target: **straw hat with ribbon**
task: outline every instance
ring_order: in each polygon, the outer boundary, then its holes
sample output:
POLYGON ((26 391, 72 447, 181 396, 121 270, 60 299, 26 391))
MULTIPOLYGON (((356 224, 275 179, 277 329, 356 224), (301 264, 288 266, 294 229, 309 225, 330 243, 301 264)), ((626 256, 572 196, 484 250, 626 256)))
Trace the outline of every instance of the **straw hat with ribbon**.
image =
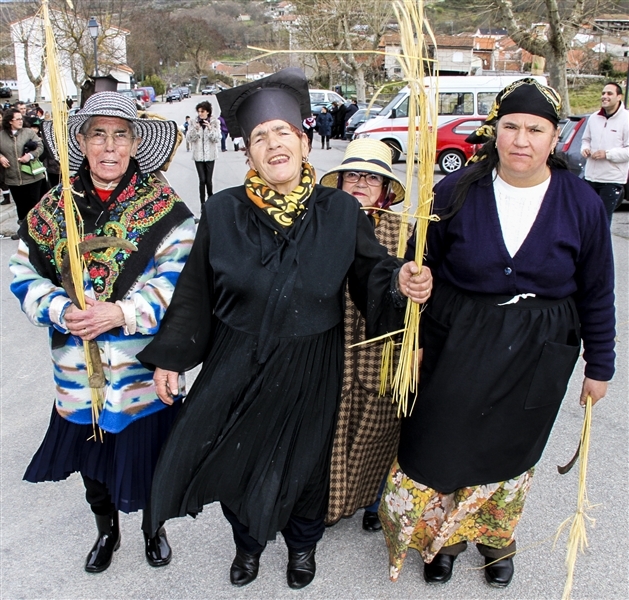
POLYGON ((396 204, 402 201, 405 195, 405 187, 392 169, 392 156, 391 149, 383 142, 371 139, 363 138, 352 141, 348 145, 342 163, 323 176, 320 183, 327 187, 338 187, 340 173, 348 171, 362 172, 380 175, 391 181, 391 192, 395 197, 391 204, 396 204))
MULTIPOLYGON (((116 92, 100 92, 91 96, 85 103, 84 107, 74 115, 68 117, 68 145, 70 169, 74 171, 78 170, 84 158, 79 146, 76 136, 82 126, 88 118, 96 116, 121 118, 133 122, 141 140, 135 157, 141 172, 148 173, 158 170, 169 160, 177 145, 178 135, 178 125, 173 121, 139 117, 134 100, 116 92)), ((46 144, 53 152, 54 156, 58 157, 57 148, 51 121, 43 121, 43 136, 46 144)))

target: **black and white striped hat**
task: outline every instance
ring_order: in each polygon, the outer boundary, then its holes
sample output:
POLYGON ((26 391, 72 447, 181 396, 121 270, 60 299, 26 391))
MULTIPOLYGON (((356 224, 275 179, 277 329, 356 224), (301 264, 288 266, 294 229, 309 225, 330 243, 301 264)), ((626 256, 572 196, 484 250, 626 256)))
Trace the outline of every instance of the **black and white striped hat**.
MULTIPOLYGON (((115 117, 127 120, 134 124, 141 140, 135 157, 142 173, 149 173, 160 169, 170 158, 177 145, 178 127, 174 121, 139 117, 134 100, 117 92, 109 92, 105 91, 94 94, 87 99, 83 108, 75 114, 68 117, 68 140, 70 169, 74 172, 80 167, 84 157, 79 145, 76 135, 87 119, 94 116, 115 117)), ((43 129, 44 140, 58 160, 58 154, 51 121, 45 121, 43 129)))

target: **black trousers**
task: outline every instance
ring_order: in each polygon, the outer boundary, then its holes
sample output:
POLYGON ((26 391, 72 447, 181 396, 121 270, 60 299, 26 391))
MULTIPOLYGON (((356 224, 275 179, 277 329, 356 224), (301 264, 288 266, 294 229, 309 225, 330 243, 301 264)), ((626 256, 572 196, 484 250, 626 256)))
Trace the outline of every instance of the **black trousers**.
POLYGON ((593 182, 588 180, 585 180, 597 193, 603 201, 607 213, 608 219, 611 225, 613 213, 616 208, 623 198, 624 192, 624 187, 622 184, 614 183, 593 182))
POLYGON ((324 149, 327 142, 327 145, 329 148, 330 144, 330 136, 325 136, 321 135, 321 148, 324 149))
MULTIPOLYGON (((320 519, 310 520, 295 516, 291 516, 287 525, 281 532, 289 549, 298 552, 306 551, 311 548, 322 538, 325 528, 323 515, 320 519)), ((222 510, 226 518, 232 526, 234 541, 237 547, 250 554, 256 554, 262 551, 266 547, 249 535, 248 528, 240 522, 235 514, 225 505, 221 503, 222 510)))
POLYGON ((199 187, 200 201, 202 206, 208 198, 212 196, 213 193, 212 188, 212 181, 214 166, 214 161, 204 161, 206 162, 195 161, 195 163, 199 179, 199 187))
POLYGON ((38 203, 42 196, 42 183, 44 179, 32 183, 19 186, 8 185, 16 205, 18 221, 21 221, 25 218, 28 212, 38 203))

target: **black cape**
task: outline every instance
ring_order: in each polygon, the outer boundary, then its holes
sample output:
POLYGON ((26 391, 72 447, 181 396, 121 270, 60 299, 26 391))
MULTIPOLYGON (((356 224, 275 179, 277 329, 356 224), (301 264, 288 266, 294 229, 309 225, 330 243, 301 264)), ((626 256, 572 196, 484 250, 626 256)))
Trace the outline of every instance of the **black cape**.
POLYGON ((219 500, 229 507, 262 545, 286 525, 291 514, 310 519, 322 517, 326 511, 331 446, 342 375, 343 347, 342 323, 344 288, 347 281, 352 299, 368 319, 368 336, 401 327, 405 310, 396 307, 390 290, 392 276, 400 264, 376 241, 371 224, 354 198, 338 190, 316 186, 303 215, 286 231, 247 198, 243 187, 221 191, 207 201, 191 255, 180 277, 172 301, 155 340, 138 357, 146 363, 182 373, 203 361, 203 368, 190 391, 157 466, 152 492, 151 523, 154 532, 165 519, 200 512, 204 504, 219 500))

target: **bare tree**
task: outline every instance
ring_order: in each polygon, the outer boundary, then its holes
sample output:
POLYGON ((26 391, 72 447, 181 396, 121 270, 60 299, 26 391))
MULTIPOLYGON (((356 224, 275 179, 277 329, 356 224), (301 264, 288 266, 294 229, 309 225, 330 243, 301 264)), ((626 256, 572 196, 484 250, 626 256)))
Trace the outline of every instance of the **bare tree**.
POLYGON ((356 93, 358 101, 365 101, 366 93, 366 74, 371 71, 376 57, 369 52, 377 49, 381 37, 387 30, 393 16, 391 3, 380 0, 364 0, 359 3, 350 2, 346 0, 301 0, 297 4, 300 17, 299 40, 302 47, 312 49, 314 54, 318 50, 336 50, 340 52, 332 56, 323 54, 319 55, 330 70, 337 63, 340 71, 352 77, 356 86, 356 93))
POLYGON ((513 0, 490 0, 490 5, 500 11, 510 36, 518 46, 534 54, 545 58, 548 72, 550 85, 556 89, 563 99, 562 114, 570 114, 570 108, 567 79, 567 57, 573 39, 588 16, 595 15, 600 5, 599 0, 590 0, 586 5, 585 0, 574 0, 570 6, 557 0, 545 0, 537 4, 537 12, 533 12, 534 17, 528 12, 515 13, 513 0), (531 27, 532 17, 536 21, 545 20, 548 26, 546 31, 541 32, 531 27))
POLYGON ((186 17, 172 19, 171 23, 176 32, 177 41, 183 51, 185 58, 189 61, 197 81, 197 93, 199 90, 201 76, 207 73, 208 63, 216 51, 223 48, 225 44, 221 33, 204 20, 186 17))
POLYGON ((171 65, 184 60, 184 54, 177 40, 177 35, 172 23, 170 11, 147 10, 141 8, 128 15, 126 26, 130 32, 127 42, 128 63, 141 78, 150 74, 160 74, 171 65))
POLYGON ((7 7, 3 7, 2 16, 3 27, 6 26, 8 31, 10 23, 11 39, 12 43, 20 47, 24 58, 25 72, 35 89, 34 101, 38 101, 41 96, 41 89, 46 70, 45 57, 43 50, 44 34, 41 20, 32 18, 37 10, 37 2, 25 2, 18 5, 7 7))
POLYGON ((97 50, 100 74, 108 73, 115 65, 125 64, 126 60, 125 46, 120 39, 126 4, 125 0, 76 0, 70 5, 64 0, 51 0, 51 21, 57 34, 57 45, 69 68, 73 82, 78 89, 85 78, 95 72, 95 59, 93 49, 93 40, 89 34, 88 23, 90 17, 95 17, 100 26, 97 41, 97 50))
MULTIPOLYGON (((50 0, 50 15, 60 59, 69 70, 73 82, 78 89, 86 76, 94 72, 93 42, 88 32, 88 21, 91 16, 95 16, 99 23, 100 27, 97 43, 98 54, 101 70, 107 72, 114 66, 125 62, 124 45, 120 43, 120 29, 126 4, 125 0, 74 0, 72 6, 64 0, 50 0)), ((3 24, 12 24, 13 42, 22 48, 26 75, 35 87, 35 100, 40 100, 42 83, 46 75, 45 57, 43 51, 44 41, 43 22, 39 14, 40 2, 32 1, 13 5, 8 9, 3 8, 2 17, 3 24)))

